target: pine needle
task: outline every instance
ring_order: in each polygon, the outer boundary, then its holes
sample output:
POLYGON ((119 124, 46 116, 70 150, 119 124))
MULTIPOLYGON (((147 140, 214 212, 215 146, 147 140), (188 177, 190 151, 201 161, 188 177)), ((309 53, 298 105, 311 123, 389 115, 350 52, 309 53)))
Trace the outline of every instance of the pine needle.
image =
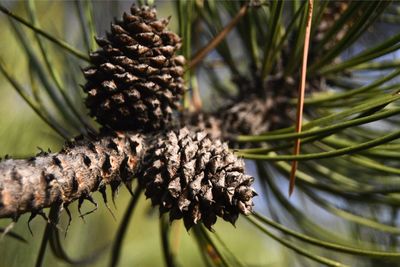
POLYGON ((214 39, 210 41, 210 43, 201 49, 194 55, 191 57, 192 59, 189 63, 187 67, 187 69, 191 69, 195 66, 212 50, 220 43, 235 26, 240 20, 247 12, 249 6, 248 4, 244 4, 234 18, 222 29, 214 39))
MULTIPOLYGON (((306 28, 304 45, 303 52, 303 59, 301 73, 301 82, 299 90, 297 110, 296 125, 296 133, 300 133, 301 131, 305 93, 306 80, 307 62, 308 55, 311 26, 313 6, 313 0, 309 0, 308 13, 306 28)), ((289 197, 293 193, 295 184, 296 170, 297 170, 298 162, 297 160, 293 160, 292 162, 290 178, 289 191, 289 197)), ((295 156, 300 154, 300 150, 301 140, 302 139, 298 138, 295 140, 295 144, 293 153, 295 156)))

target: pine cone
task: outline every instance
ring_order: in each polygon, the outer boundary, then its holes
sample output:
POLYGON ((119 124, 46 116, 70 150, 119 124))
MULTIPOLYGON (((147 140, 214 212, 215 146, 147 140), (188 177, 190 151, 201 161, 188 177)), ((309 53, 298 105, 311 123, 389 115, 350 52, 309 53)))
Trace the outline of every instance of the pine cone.
POLYGON ((161 129, 171 120, 173 110, 179 106, 179 101, 184 90, 184 86, 182 76, 184 72, 183 67, 185 60, 182 56, 175 56, 176 50, 180 48, 181 41, 179 36, 165 29, 169 21, 165 19, 157 20, 156 9, 146 6, 139 8, 133 5, 131 9, 131 14, 124 13, 123 19, 111 25, 111 33, 107 33, 107 39, 97 38, 97 42, 102 48, 90 55, 91 66, 83 70, 85 76, 87 80, 84 90, 87 94, 86 104, 90 111, 90 115, 95 117, 99 123, 115 130, 136 130, 149 131, 161 129))
POLYGON ((139 182, 145 189, 145 195, 152 200, 153 206, 159 205, 160 213, 169 212, 170 220, 183 218, 187 231, 195 224, 201 221, 208 229, 212 230, 212 226, 216 221, 218 216, 234 224, 240 213, 247 215, 251 213, 253 204, 252 198, 256 195, 255 191, 250 187, 253 182, 254 178, 244 174, 244 162, 236 157, 233 153, 229 151, 227 146, 219 141, 212 142, 205 132, 190 133, 186 127, 176 132, 172 131, 168 132, 167 137, 160 135, 155 144, 148 152, 143 162, 142 170, 139 176, 139 182))
POLYGON ((190 125, 191 128, 198 130, 205 130, 211 139, 221 139, 229 142, 230 147, 239 145, 233 141, 239 135, 255 135, 264 133, 275 127, 284 125, 283 118, 283 115, 289 113, 278 110, 278 99, 274 104, 274 100, 270 97, 263 98, 255 96, 251 96, 246 99, 244 99, 239 102, 231 104, 212 113, 206 113, 202 112, 198 113, 181 113, 181 125, 190 125))
POLYGON ((216 115, 222 113, 222 123, 221 127, 224 132, 236 135, 240 134, 255 135, 267 132, 274 122, 273 112, 274 104, 272 98, 269 97, 264 100, 254 96, 237 103, 234 103, 230 106, 222 111, 217 112, 216 115))

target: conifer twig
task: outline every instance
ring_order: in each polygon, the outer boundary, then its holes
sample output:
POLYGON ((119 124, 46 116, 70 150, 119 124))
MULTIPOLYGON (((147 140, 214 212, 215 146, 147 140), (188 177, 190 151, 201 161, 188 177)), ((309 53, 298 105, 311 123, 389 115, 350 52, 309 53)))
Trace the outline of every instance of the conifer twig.
MULTIPOLYGON (((78 211, 84 199, 90 201, 97 207, 97 203, 92 199, 91 193, 98 191, 103 194, 103 199, 107 203, 105 188, 110 184, 113 194, 122 182, 130 189, 132 180, 138 173, 139 169, 143 164, 144 157, 151 152, 151 148, 157 143, 155 138, 167 138, 168 130, 156 134, 152 133, 118 132, 98 135, 92 139, 80 137, 66 144, 64 148, 58 153, 48 153, 43 151, 29 159, 6 159, 0 162, 0 218, 12 218, 15 222, 23 213, 32 212, 30 220, 37 215, 43 215, 42 209, 49 207, 56 204, 67 209, 68 205, 79 199, 78 211)), ((192 132, 205 131, 212 140, 227 139, 229 129, 222 128, 224 115, 220 114, 221 118, 212 116, 207 124, 211 123, 213 127, 206 129, 188 121, 184 122, 192 132)))
POLYGON ((10 159, 0 162, 0 218, 10 217, 16 220, 24 213, 31 212, 33 216, 41 212, 41 210, 56 203, 65 206, 74 201, 79 199, 81 204, 84 199, 96 204, 89 194, 95 191, 99 191, 105 196, 105 186, 109 184, 114 192, 121 183, 129 184, 136 169, 144 150, 144 137, 138 134, 128 133, 116 133, 118 134, 100 137, 96 140, 81 139, 70 143, 59 153, 49 153, 41 152, 35 157, 25 160, 18 160, 10 159))

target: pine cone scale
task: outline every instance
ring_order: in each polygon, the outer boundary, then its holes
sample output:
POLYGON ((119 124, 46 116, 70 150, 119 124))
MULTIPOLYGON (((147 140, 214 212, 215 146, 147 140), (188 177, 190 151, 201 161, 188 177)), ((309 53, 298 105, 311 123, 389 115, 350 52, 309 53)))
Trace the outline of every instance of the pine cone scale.
POLYGON ((226 145, 218 141, 212 142, 204 132, 192 133, 185 128, 178 131, 171 131, 166 134, 159 135, 145 158, 139 174, 139 182, 144 189, 147 197, 152 199, 152 203, 159 206, 162 213, 169 212, 171 221, 182 217, 187 230, 201 221, 210 231, 212 226, 216 221, 218 216, 234 224, 238 217, 239 213, 247 214, 251 213, 253 204, 252 199, 255 194, 251 186, 253 179, 244 174, 243 162, 235 157, 228 149, 226 145))
POLYGON ((147 6, 139 8, 132 5, 131 14, 124 13, 122 20, 118 20, 111 24, 111 31, 106 38, 96 38, 96 42, 102 48, 90 55, 92 65, 82 71, 87 81, 84 90, 88 94, 85 102, 91 113, 101 125, 117 130, 127 130, 150 131, 159 130, 165 127, 172 119, 173 111, 178 107, 184 88, 182 76, 184 60, 183 56, 176 56, 175 52, 179 49, 181 40, 178 36, 166 30, 169 20, 158 20, 155 9, 147 6))

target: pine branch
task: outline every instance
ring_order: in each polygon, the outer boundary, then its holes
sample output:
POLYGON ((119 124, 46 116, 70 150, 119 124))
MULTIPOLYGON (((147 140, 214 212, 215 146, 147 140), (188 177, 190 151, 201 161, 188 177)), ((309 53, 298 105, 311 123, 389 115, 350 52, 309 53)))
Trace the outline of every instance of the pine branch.
POLYGON ((33 217, 37 214, 44 215, 42 209, 57 204, 66 208, 72 201, 79 200, 78 210, 85 198, 97 206, 91 196, 91 192, 100 191, 106 201, 105 186, 110 185, 114 193, 122 182, 129 186, 135 175, 139 176, 139 183, 145 190, 146 196, 151 197, 154 205, 160 205, 166 212, 172 207, 166 207, 164 195, 173 189, 183 191, 170 194, 176 196, 171 200, 181 211, 174 211, 174 219, 184 216, 188 228, 201 219, 200 213, 209 213, 203 207, 212 211, 204 221, 210 230, 217 215, 234 223, 239 212, 247 214, 251 211, 252 204, 251 199, 255 194, 250 188, 253 178, 245 175, 241 160, 237 159, 221 141, 229 139, 236 134, 255 134, 265 131, 265 116, 272 105, 254 98, 248 99, 239 105, 234 105, 217 114, 190 114, 188 120, 183 119, 182 126, 191 127, 191 133, 178 126, 170 132, 164 130, 171 122, 173 111, 177 109, 184 90, 183 72, 184 58, 174 53, 181 45, 180 37, 167 29, 168 20, 157 20, 156 8, 146 6, 138 7, 133 4, 130 14, 124 12, 123 19, 111 25, 111 33, 104 39, 97 39, 100 49, 91 55, 91 66, 83 70, 87 82, 83 89, 88 93, 85 102, 91 114, 102 125, 115 130, 127 130, 136 132, 119 132, 115 135, 103 135, 95 137, 95 140, 81 139, 73 141, 57 154, 41 153, 36 157, 26 160, 18 160, 8 159, 0 163, 0 218, 10 217, 16 220, 22 213, 31 212, 33 217), (166 186, 160 196, 160 202, 155 201, 154 190, 140 180, 140 174, 147 174, 149 179, 154 176, 146 172, 145 155, 151 164, 146 168, 159 170, 170 167, 168 175, 152 182, 157 189, 166 186), (162 164, 158 163, 156 154, 168 145, 174 153, 166 157, 162 164), (193 199, 200 191, 210 204, 205 207, 197 205, 193 199), (230 211, 220 211, 219 207, 215 206, 218 201, 223 202, 230 211), (215 181, 216 175, 229 176, 227 180, 215 181), (187 168, 197 162, 193 176, 187 168), (181 199, 176 199, 181 192, 186 199, 184 205, 181 199), (208 187, 203 189, 203 176, 208 187), (191 196, 184 196, 186 191, 191 192, 191 196), (139 165, 144 165, 143 170, 139 170, 139 165), (149 134, 136 134, 142 131, 149 134), (219 189, 212 191, 213 186, 219 189), (151 148, 158 145, 157 150, 151 148), (236 172, 228 175, 231 170, 236 172))
POLYGON ((85 199, 93 202, 89 193, 96 191, 105 192, 105 185, 111 185, 114 192, 122 182, 129 185, 142 156, 146 146, 144 137, 139 134, 128 133, 117 133, 113 136, 107 135, 93 140, 83 139, 74 141, 66 145, 60 153, 48 153, 42 152, 35 157, 25 160, 8 159, 0 163, 0 218, 10 217, 15 220, 24 213, 31 211, 33 215, 56 203, 66 206, 70 203, 79 199, 81 203, 85 199))
MULTIPOLYGON (((254 190, 249 187, 253 181, 252 177, 244 175, 243 162, 232 154, 225 145, 221 143, 220 138, 229 135, 221 131, 222 120, 215 116, 208 116, 215 125, 211 128, 203 127, 198 124, 190 126, 190 130, 180 127, 155 133, 142 134, 131 132, 116 132, 112 135, 103 134, 92 140, 80 137, 69 143, 58 153, 50 153, 42 152, 35 157, 25 160, 7 159, 0 163, 0 218, 12 218, 16 221, 23 213, 32 212, 32 218, 38 214, 44 215, 42 210, 55 204, 67 208, 70 203, 79 200, 78 210, 85 199, 97 206, 91 196, 91 192, 100 191, 106 203, 106 186, 110 184, 113 194, 123 182, 130 190, 132 180, 138 175, 140 186, 145 189, 146 196, 151 197, 154 205, 160 205, 160 210, 168 211, 171 207, 161 207, 167 202, 157 202, 152 194, 155 186, 168 190, 177 190, 177 178, 181 179, 182 190, 193 190, 189 184, 193 177, 190 166, 196 164, 196 177, 206 177, 207 183, 214 183, 213 177, 229 176, 226 181, 218 179, 216 183, 208 186, 217 186, 222 193, 228 195, 229 203, 223 204, 230 208, 229 214, 224 214, 224 219, 234 223, 238 213, 250 214, 252 205, 251 199, 255 194, 254 190), (145 180, 154 177, 148 174, 161 171, 162 175, 168 172, 160 186, 158 179, 148 184, 145 180), (158 166, 159 151, 164 151, 164 146, 166 150, 162 164, 158 166), (143 175, 147 179, 140 180, 143 175), (190 189, 182 188, 189 185, 190 189)), ((220 195, 215 196, 204 196, 217 203, 222 200, 220 195)), ((214 221, 206 221, 209 230, 214 221)), ((175 211, 173 219, 179 218, 175 211)), ((222 217, 218 210, 215 214, 222 217)), ((199 113, 191 116, 199 117, 199 113)), ((204 114, 200 117, 208 117, 204 114)), ((210 125, 209 121, 204 124, 210 125)))

